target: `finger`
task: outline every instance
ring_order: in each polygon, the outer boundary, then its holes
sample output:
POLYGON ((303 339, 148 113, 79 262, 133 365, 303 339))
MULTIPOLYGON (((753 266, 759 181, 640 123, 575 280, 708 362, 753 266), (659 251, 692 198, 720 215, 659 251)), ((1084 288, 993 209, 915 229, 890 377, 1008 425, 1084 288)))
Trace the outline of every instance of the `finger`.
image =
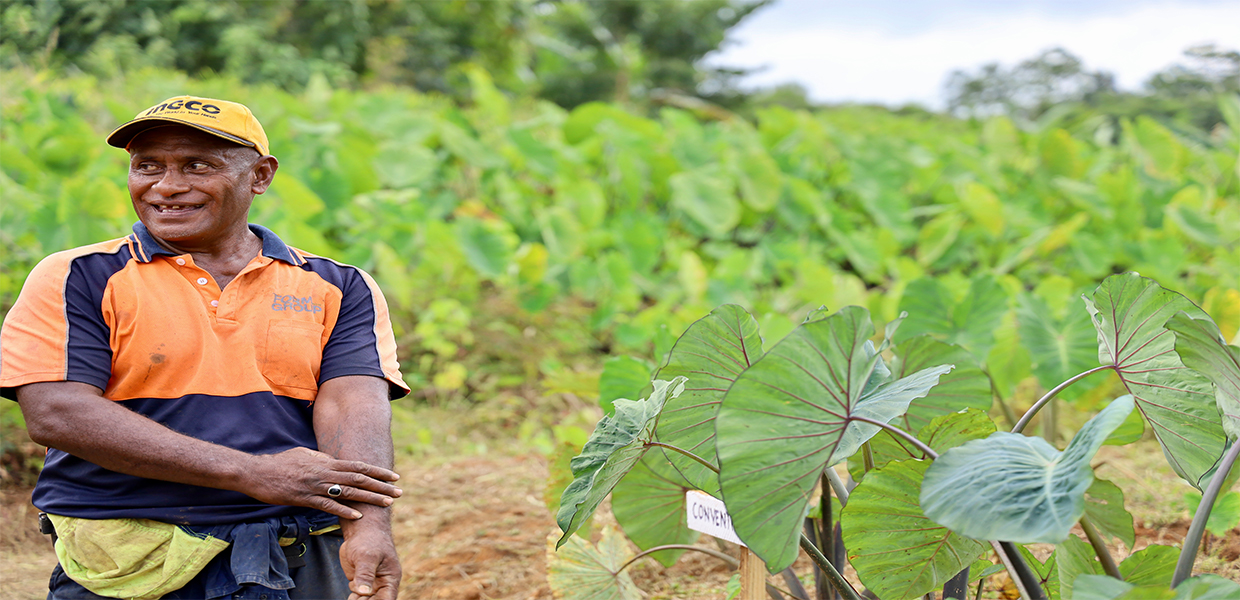
POLYGON ((354 576, 350 581, 349 588, 351 592, 360 596, 369 596, 373 594, 374 577, 377 566, 377 562, 376 557, 368 556, 363 556, 361 560, 354 563, 354 576))
POLYGON ((356 472, 344 472, 329 475, 326 484, 335 483, 380 494, 394 498, 399 497, 403 494, 403 489, 386 482, 377 480, 356 472))
POLYGON ((314 496, 308 505, 341 518, 353 520, 359 519, 363 516, 361 512, 353 508, 341 504, 326 496, 314 496))
POLYGON ((391 506, 395 499, 389 495, 376 493, 360 489, 347 486, 342 486, 341 490, 342 494, 332 499, 338 501, 345 500, 365 503, 383 507, 391 506))
POLYGON ((399 480, 400 475, 390 470, 363 462, 359 461, 336 461, 336 464, 332 465, 334 470, 346 472, 360 473, 371 478, 386 482, 393 482, 399 480))

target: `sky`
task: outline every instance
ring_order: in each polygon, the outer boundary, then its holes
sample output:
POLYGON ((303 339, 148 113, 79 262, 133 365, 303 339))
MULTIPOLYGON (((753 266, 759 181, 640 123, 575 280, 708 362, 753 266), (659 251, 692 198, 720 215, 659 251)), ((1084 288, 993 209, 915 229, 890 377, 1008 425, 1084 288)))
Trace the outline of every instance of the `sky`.
POLYGON ((757 10, 731 32, 729 45, 706 59, 710 65, 761 69, 741 80, 744 87, 770 86, 794 81, 806 87, 812 100, 825 103, 860 102, 896 105, 915 102, 934 109, 944 107, 943 83, 953 70, 977 71, 983 65, 996 62, 1009 67, 1050 48, 1061 47, 1082 59, 1087 69, 1113 72, 1121 89, 1136 90, 1150 75, 1184 59, 1182 51, 1192 46, 1211 42, 1227 50, 1240 50, 1240 0, 775 0, 774 4, 757 10))

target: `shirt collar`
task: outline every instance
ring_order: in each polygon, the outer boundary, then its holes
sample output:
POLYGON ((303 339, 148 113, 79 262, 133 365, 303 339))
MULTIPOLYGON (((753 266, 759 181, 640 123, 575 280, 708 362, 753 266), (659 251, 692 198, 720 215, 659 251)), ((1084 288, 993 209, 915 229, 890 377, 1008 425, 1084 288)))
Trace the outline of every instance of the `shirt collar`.
MULTIPOLYGON (((248 224, 249 229, 262 240, 262 256, 278 260, 294 265, 305 264, 306 260, 296 253, 275 234, 267 228, 254 224, 248 224)), ((165 248, 157 242, 144 225, 139 221, 132 226, 133 234, 129 237, 135 245, 135 258, 140 262, 150 262, 154 256, 162 255, 175 256, 176 253, 165 248)))

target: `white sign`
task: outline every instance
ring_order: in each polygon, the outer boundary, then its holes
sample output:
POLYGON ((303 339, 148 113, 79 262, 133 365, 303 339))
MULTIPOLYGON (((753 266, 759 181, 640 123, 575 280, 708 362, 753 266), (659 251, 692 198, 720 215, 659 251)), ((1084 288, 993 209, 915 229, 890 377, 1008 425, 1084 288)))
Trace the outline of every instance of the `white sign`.
POLYGON ((696 490, 686 491, 687 524, 690 529, 745 546, 738 536, 733 528, 732 521, 723 502, 703 492, 696 490))

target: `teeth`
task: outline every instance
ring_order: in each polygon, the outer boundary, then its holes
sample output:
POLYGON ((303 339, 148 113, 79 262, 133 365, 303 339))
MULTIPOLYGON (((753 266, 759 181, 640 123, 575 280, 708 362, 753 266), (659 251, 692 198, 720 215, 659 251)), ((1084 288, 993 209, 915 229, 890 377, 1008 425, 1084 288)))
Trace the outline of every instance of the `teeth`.
POLYGON ((155 205, 155 208, 160 212, 181 212, 199 208, 202 205, 192 205, 170 206, 155 205))

